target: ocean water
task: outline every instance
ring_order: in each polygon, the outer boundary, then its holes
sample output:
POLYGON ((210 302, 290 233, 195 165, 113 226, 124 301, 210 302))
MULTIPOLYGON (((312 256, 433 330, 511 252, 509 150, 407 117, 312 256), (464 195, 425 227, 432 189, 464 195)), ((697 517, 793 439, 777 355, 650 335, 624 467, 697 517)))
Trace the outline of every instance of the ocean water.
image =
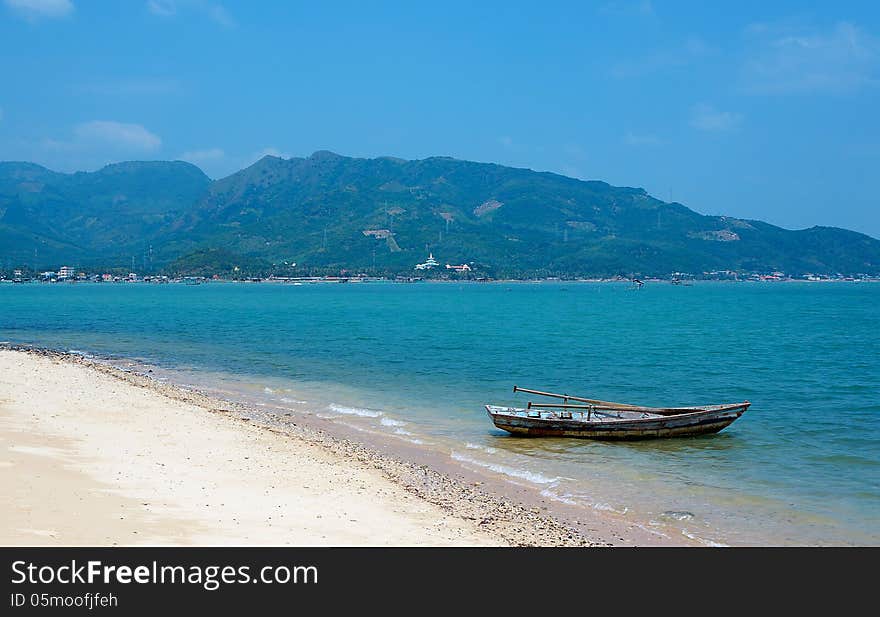
POLYGON ((707 544, 880 544, 880 285, 868 283, 702 283, 687 287, 656 283, 635 291, 628 284, 594 283, 393 284, 383 283, 302 285, 213 283, 199 286, 130 284, 0 285, 0 339, 126 359, 152 365, 163 378, 204 387, 263 406, 270 413, 307 414, 434 452, 454 465, 532 490, 560 508, 603 510, 662 538, 680 535, 707 544), (484 403, 524 404, 530 397, 511 393, 513 385, 647 405, 690 405, 750 400, 754 406, 739 420, 716 436, 624 443, 511 437, 494 428, 483 409, 484 403))

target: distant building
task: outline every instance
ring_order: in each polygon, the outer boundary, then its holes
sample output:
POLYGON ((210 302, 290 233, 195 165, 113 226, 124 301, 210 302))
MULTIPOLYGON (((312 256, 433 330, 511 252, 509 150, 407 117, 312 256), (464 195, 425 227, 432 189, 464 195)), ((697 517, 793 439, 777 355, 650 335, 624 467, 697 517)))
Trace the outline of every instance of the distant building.
POLYGON ((376 229, 372 230, 363 230, 363 235, 370 237, 370 236, 381 239, 387 238, 393 235, 391 231, 387 229, 376 229))
POLYGON ((454 265, 446 264, 446 270, 452 270, 458 273, 470 272, 472 269, 469 264, 454 265))
POLYGON ((15 269, 14 272, 14 277, 19 278, 23 276, 23 274, 22 270, 18 269, 15 269))
POLYGON ((62 279, 75 278, 76 274, 75 272, 75 268, 68 266, 62 266, 59 270, 57 274, 58 278, 62 279))
POLYGON ((439 266, 439 263, 433 258, 433 254, 429 252, 429 258, 423 263, 417 264, 415 267, 416 270, 429 270, 439 266))
POLYGON ((108 273, 105 273, 101 275, 101 280, 105 282, 112 282, 113 280, 113 275, 108 273))

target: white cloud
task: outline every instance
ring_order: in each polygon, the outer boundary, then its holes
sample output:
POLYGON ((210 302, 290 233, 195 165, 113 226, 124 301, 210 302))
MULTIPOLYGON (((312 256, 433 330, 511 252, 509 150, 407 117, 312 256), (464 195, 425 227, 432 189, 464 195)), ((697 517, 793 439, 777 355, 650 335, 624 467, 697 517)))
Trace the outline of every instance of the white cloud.
POLYGON ((110 163, 127 160, 150 158, 162 158, 159 154, 162 144, 161 138, 138 124, 124 123, 105 120, 97 120, 78 124, 72 127, 68 135, 60 137, 49 137, 33 140, 27 139, 21 140, 18 148, 22 153, 18 158, 35 161, 52 169, 63 171, 76 171, 97 169, 110 163))
POLYGON ((150 12, 156 15, 164 17, 168 17, 176 14, 177 10, 176 3, 172 0, 149 0, 147 3, 147 7, 150 12))
POLYGON ((151 132, 141 125, 137 124, 122 123, 113 121, 93 121, 79 124, 74 127, 74 134, 79 142, 91 144, 103 145, 125 150, 154 151, 159 149, 162 143, 160 137, 151 132))
POLYGON ((3 0, 8 7, 29 19, 44 18, 60 18, 68 15, 74 11, 74 6, 71 0, 3 0))
POLYGON ((691 126, 701 131, 714 132, 720 132, 732 130, 738 127, 741 123, 743 118, 742 114, 729 111, 720 111, 709 105, 701 103, 693 107, 691 115, 691 126))
POLYGON ((841 22, 829 29, 819 30, 801 25, 757 23, 747 27, 745 32, 750 46, 750 52, 742 71, 744 87, 747 91, 758 94, 809 93, 821 92, 832 93, 850 92, 869 86, 880 84, 880 40, 866 33, 853 23, 841 22))
POLYGON ((224 150, 220 148, 210 148, 185 152, 178 157, 182 160, 197 164, 202 164, 208 162, 215 162, 224 158, 225 154, 224 150))
POLYGON ((641 146, 656 146, 662 144, 662 140, 655 135, 651 134, 637 134, 627 131, 623 138, 623 142, 627 145, 636 147, 641 146))
POLYGON ((193 11, 203 14, 221 26, 229 28, 235 26, 236 22, 230 13, 223 5, 207 0, 147 0, 146 5, 148 10, 154 15, 165 18, 173 17, 184 11, 193 11))
POLYGON ((218 4, 208 4, 206 8, 208 15, 217 23, 227 28, 235 26, 236 22, 226 8, 218 4))

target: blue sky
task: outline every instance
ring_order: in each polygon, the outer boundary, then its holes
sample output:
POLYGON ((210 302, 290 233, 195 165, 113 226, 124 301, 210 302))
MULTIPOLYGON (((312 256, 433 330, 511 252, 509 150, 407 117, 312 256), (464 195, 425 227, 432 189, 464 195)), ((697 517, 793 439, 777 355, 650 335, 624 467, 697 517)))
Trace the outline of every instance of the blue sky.
POLYGON ((872 2, 747 2, 714 3, 652 0, 581 2, 251 2, 200 0, 0 0, 0 160, 31 160, 61 171, 92 170, 117 160, 185 159, 218 178, 247 165, 266 153, 302 157, 322 148, 351 156, 420 158, 439 155, 532 168, 645 189, 662 199, 679 201, 702 213, 758 218, 790 228, 826 225, 848 227, 880 238, 880 117, 880 5, 872 2))

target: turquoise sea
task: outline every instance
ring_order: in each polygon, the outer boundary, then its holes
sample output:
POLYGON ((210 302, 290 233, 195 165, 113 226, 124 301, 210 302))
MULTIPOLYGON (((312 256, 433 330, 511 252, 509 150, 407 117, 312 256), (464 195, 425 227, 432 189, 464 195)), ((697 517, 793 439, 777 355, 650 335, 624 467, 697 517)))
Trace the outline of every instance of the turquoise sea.
POLYGON ((533 491, 553 507, 604 510, 663 538, 681 535, 706 544, 880 544, 880 283, 700 283, 687 287, 651 282, 639 291, 621 283, 377 283, 309 285, 214 283, 196 286, 135 284, 0 285, 0 340, 70 350, 150 365, 164 378, 208 388, 264 406, 268 413, 310 414, 394 443, 429 450, 452 465, 533 491), (486 403, 525 403, 529 397, 511 392, 514 385, 648 405, 689 405, 750 400, 753 408, 729 428, 714 436, 628 443, 510 437, 493 427, 481 406, 486 403))

